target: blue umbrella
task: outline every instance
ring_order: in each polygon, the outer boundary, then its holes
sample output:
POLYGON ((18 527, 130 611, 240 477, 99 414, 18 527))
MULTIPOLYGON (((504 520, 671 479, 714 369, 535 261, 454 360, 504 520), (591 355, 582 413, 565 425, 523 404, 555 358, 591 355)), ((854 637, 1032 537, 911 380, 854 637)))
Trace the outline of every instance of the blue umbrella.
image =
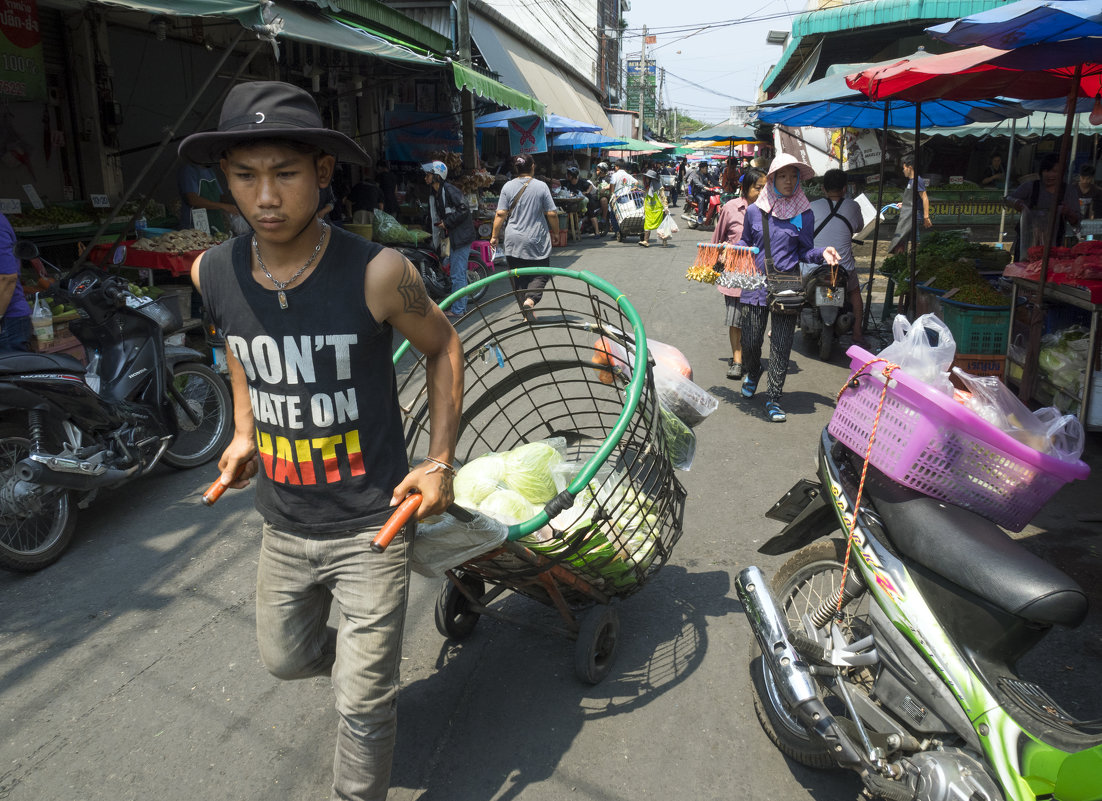
POLYGON ((626 140, 622 138, 611 137, 600 133, 586 132, 565 132, 554 135, 551 147, 557 149, 602 148, 610 148, 626 144, 626 140))
MULTIPOLYGON (((601 126, 560 116, 555 114, 548 114, 545 118, 545 129, 550 132, 589 132, 593 133, 601 131, 601 126)), ((509 120, 524 117, 534 116, 528 112, 512 109, 479 116, 475 121, 475 127, 483 129, 498 128, 507 128, 509 120)))
POLYGON ((984 45, 1006 50, 1037 43, 1056 42, 1085 37, 1102 37, 1102 0, 1020 0, 1012 3, 928 28, 925 31, 935 38, 956 45, 984 45))
MULTIPOLYGON (((879 129, 885 126, 885 111, 887 107, 887 127, 913 129, 916 124, 915 103, 902 100, 892 100, 889 106, 884 100, 873 100, 846 85, 845 76, 873 68, 897 64, 901 58, 872 64, 844 64, 832 66, 827 76, 758 104, 757 116, 763 122, 794 127, 845 127, 879 129)), ((1029 113, 1016 103, 992 99, 988 100, 956 101, 926 100, 919 107, 919 124, 922 128, 935 127, 955 127, 976 122, 994 122, 1004 119, 1025 116, 1029 113)), ((928 56, 923 50, 908 58, 920 58, 928 56)))

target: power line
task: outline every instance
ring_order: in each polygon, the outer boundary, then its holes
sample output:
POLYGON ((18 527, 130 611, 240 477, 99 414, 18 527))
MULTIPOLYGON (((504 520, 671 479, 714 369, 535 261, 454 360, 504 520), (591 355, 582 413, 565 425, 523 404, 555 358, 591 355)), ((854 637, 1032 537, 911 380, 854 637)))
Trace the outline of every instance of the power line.
POLYGON ((739 97, 726 94, 689 80, 672 73, 667 68, 666 75, 676 79, 690 86, 714 95, 736 101, 744 105, 753 105, 755 101, 749 100, 739 97))

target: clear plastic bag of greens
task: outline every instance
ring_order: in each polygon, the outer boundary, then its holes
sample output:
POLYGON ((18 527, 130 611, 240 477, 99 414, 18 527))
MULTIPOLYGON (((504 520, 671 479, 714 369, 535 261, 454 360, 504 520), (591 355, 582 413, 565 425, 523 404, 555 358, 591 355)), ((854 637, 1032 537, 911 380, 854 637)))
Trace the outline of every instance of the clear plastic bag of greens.
POLYGON ((374 212, 375 221, 374 226, 375 237, 383 244, 416 244, 416 239, 412 237, 409 231, 392 216, 377 208, 374 212))
POLYGON ((951 396, 954 390, 948 373, 956 354, 956 345, 954 337, 946 324, 933 314, 923 314, 912 325, 903 314, 896 316, 893 325, 894 341, 877 355, 899 366, 905 373, 951 396))

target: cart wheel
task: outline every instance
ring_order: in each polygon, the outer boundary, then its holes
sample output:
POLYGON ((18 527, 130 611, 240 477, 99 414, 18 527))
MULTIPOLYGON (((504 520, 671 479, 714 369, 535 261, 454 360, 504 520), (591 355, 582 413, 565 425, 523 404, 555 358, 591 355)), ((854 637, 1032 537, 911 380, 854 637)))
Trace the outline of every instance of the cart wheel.
MULTIPOLYGON (((464 639, 472 633, 481 615, 477 612, 470 611, 471 602, 449 579, 441 589, 435 608, 435 621, 437 629, 443 636, 457 641, 464 639)), ((479 578, 465 574, 460 574, 459 579, 474 597, 481 598, 485 591, 484 582, 479 578)))
POLYGON ((617 608, 612 605, 598 605, 586 612, 581 619, 575 650, 574 666, 577 677, 584 682, 591 684, 598 684, 607 676, 611 668, 618 642, 619 626, 619 617, 617 608))
POLYGON ((621 232, 617 231, 615 234, 615 239, 618 243, 623 241, 623 236, 621 232))

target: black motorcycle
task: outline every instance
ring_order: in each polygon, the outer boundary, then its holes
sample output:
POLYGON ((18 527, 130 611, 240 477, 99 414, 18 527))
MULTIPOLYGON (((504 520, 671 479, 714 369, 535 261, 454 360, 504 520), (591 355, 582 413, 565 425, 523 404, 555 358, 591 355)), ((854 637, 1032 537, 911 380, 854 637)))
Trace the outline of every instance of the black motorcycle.
MULTIPOLYGON (((133 296, 125 279, 82 262, 59 283, 58 297, 78 310, 80 318, 70 323, 70 331, 84 346, 88 366, 68 354, 0 353, 0 567, 18 571, 35 571, 57 561, 70 543, 75 526, 77 508, 87 508, 101 488, 115 487, 150 472, 159 461, 180 470, 204 464, 222 453, 232 435, 232 397, 223 379, 203 363, 203 355, 191 349, 165 345, 165 335, 180 326, 180 314, 161 302, 133 296)), ((15 252, 20 259, 36 258, 37 247, 20 241, 15 252)))
POLYGON ((819 357, 822 361, 830 360, 835 340, 852 329, 854 320, 853 309, 847 298, 847 285, 848 275, 845 269, 839 266, 821 265, 802 276, 807 304, 801 309, 799 323, 802 336, 817 348, 819 357))
MULTIPOLYGON (((392 247, 406 257, 417 269, 424 283, 429 295, 435 302, 439 302, 451 294, 450 263, 439 254, 431 245, 424 247, 393 245, 392 247)), ((492 265, 487 265, 476 251, 472 249, 468 259, 467 276, 469 285, 488 276, 494 272, 492 265)), ((486 294, 486 286, 468 295, 469 302, 478 303, 486 294)))

